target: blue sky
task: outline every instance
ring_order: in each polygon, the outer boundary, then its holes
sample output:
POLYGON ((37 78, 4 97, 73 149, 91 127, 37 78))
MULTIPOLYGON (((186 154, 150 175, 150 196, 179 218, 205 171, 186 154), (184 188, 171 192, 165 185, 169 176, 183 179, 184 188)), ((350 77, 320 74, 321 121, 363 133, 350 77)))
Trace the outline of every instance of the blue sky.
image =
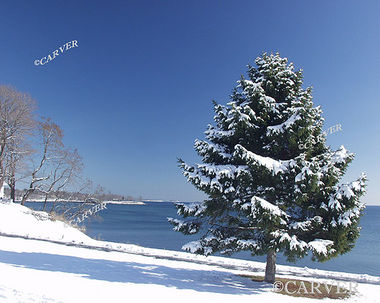
POLYGON ((221 103, 228 103, 228 96, 248 64, 264 51, 271 52, 278 51, 304 70, 305 85, 314 85, 314 104, 323 106, 326 128, 341 123, 343 131, 328 136, 328 142, 335 148, 342 144, 357 156, 347 173, 347 181, 355 178, 364 170, 369 178, 368 193, 364 199, 366 203, 380 205, 379 139, 380 25, 380 1, 323 0, 319 1, 178 1, 143 1, 1 1, 0 6, 0 84, 12 84, 18 90, 29 92, 38 102, 40 115, 52 117, 64 130, 66 144, 78 148, 85 161, 87 175, 113 192, 143 197, 148 199, 199 200, 205 197, 184 179, 177 167, 176 158, 181 157, 191 163, 198 160, 193 147, 194 138, 203 138, 203 132, 213 116, 211 99, 221 103), (43 66, 36 66, 32 63, 72 40, 78 40, 78 47, 69 50, 43 66))

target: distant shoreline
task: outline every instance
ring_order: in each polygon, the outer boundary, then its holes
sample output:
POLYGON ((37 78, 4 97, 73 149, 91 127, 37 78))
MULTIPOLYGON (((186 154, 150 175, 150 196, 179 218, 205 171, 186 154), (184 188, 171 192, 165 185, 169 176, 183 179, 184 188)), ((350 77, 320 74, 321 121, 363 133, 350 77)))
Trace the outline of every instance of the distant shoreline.
POLYGON ((140 201, 104 201, 102 203, 110 204, 114 204, 131 205, 147 205, 144 202, 140 201))
MULTIPOLYGON (((63 202, 76 203, 104 203, 109 204, 136 205, 145 205, 145 203, 141 201, 110 201, 90 202, 84 202, 80 200, 72 200, 68 201, 64 200, 48 200, 45 202, 50 203, 59 203, 63 202)), ((27 203, 44 203, 45 201, 41 199, 33 199, 35 200, 29 200, 25 202, 27 203)), ((16 203, 22 201, 17 200, 16 199, 16 203)))

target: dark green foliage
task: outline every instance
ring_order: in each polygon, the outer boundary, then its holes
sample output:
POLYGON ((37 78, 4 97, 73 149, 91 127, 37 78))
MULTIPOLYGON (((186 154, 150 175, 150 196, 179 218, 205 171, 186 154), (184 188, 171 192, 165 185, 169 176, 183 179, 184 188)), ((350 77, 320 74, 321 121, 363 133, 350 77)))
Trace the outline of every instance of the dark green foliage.
POLYGON ((366 176, 362 175, 357 181, 346 184, 338 184, 353 157, 343 146, 334 151, 327 145, 325 135, 322 131, 323 121, 321 108, 313 106, 311 88, 302 89, 302 71, 294 71, 293 65, 277 54, 271 55, 264 54, 255 60, 257 67, 248 66, 248 79, 242 77, 233 91, 230 102, 225 107, 214 102, 215 124, 207 126, 206 140, 196 140, 195 149, 202 158, 202 164, 188 166, 183 160, 179 161, 183 174, 198 189, 205 192, 210 198, 199 204, 177 204, 178 212, 185 220, 169 219, 175 230, 188 234, 198 233, 204 223, 207 231, 200 239, 183 246, 189 251, 207 255, 218 251, 229 254, 242 250, 248 250, 255 254, 266 254, 270 251, 281 252, 292 262, 312 251, 314 259, 322 261, 346 252, 352 248, 359 234, 358 222, 364 206, 359 200, 365 191, 366 176))

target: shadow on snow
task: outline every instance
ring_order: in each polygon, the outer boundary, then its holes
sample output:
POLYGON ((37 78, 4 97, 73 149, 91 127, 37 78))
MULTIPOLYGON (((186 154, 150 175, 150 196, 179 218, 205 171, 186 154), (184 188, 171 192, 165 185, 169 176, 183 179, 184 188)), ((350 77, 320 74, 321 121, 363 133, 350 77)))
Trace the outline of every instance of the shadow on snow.
POLYGON ((112 282, 154 284, 181 289, 189 289, 202 292, 210 292, 226 294, 250 294, 261 293, 272 286, 265 283, 254 282, 246 278, 234 275, 226 272, 189 269, 178 269, 166 266, 133 262, 113 261, 101 259, 87 259, 78 257, 58 255, 42 253, 21 253, 5 251, 0 251, 0 262, 11 264, 15 266, 41 270, 78 274, 90 279, 101 280, 112 282))

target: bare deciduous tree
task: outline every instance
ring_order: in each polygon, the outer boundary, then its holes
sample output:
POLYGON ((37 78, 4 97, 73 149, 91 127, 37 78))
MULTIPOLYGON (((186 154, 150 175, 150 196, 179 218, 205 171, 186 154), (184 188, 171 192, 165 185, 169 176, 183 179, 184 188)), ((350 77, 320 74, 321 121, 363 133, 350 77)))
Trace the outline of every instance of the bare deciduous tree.
POLYGON ((76 149, 68 149, 63 145, 63 130, 50 119, 43 119, 37 122, 34 116, 36 103, 28 94, 22 93, 9 86, 0 85, 0 188, 7 182, 10 188, 10 194, 11 200, 15 201, 16 191, 16 182, 23 180, 26 185, 26 190, 18 191, 22 206, 32 196, 43 198, 44 203, 43 210, 45 210, 48 200, 53 202, 49 212, 71 223, 80 216, 83 218, 94 214, 92 207, 98 208, 103 198, 115 196, 110 193, 106 195, 102 189, 92 190, 92 183, 83 181, 81 174, 83 167, 82 159, 76 149), (82 203, 72 203, 74 200, 82 203))
MULTIPOLYGON (((49 197, 52 193, 56 192, 58 193, 75 182, 75 180, 79 177, 83 167, 82 159, 75 148, 73 151, 65 149, 58 152, 57 157, 52 160, 50 166, 50 170, 49 177, 44 184, 40 187, 40 191, 44 193, 44 203, 43 210, 45 210, 47 201, 49 197)), ((57 194, 54 199, 56 200, 58 199, 57 194)))
POLYGON ((8 177, 15 182, 15 171, 17 164, 25 155, 25 142, 28 136, 32 134, 35 126, 34 111, 36 107, 36 103, 28 94, 22 93, 9 86, 0 85, 0 188, 8 177))
POLYGON ((29 185, 22 197, 21 203, 23 206, 30 194, 38 190, 44 192, 44 187, 46 190, 46 183, 50 179, 54 179, 59 178, 60 165, 62 165, 62 153, 64 153, 64 145, 62 141, 63 137, 63 132, 61 128, 50 119, 45 119, 42 121, 38 122, 38 131, 40 139, 41 151, 35 154, 31 157, 31 162, 34 164, 30 176, 29 185))
POLYGON ((27 177, 26 175, 27 169, 26 157, 32 153, 31 147, 25 142, 20 142, 16 143, 13 139, 8 145, 8 146, 5 158, 6 167, 6 171, 5 182, 9 185, 10 189, 10 197, 11 201, 15 202, 16 182, 21 180, 27 177))

